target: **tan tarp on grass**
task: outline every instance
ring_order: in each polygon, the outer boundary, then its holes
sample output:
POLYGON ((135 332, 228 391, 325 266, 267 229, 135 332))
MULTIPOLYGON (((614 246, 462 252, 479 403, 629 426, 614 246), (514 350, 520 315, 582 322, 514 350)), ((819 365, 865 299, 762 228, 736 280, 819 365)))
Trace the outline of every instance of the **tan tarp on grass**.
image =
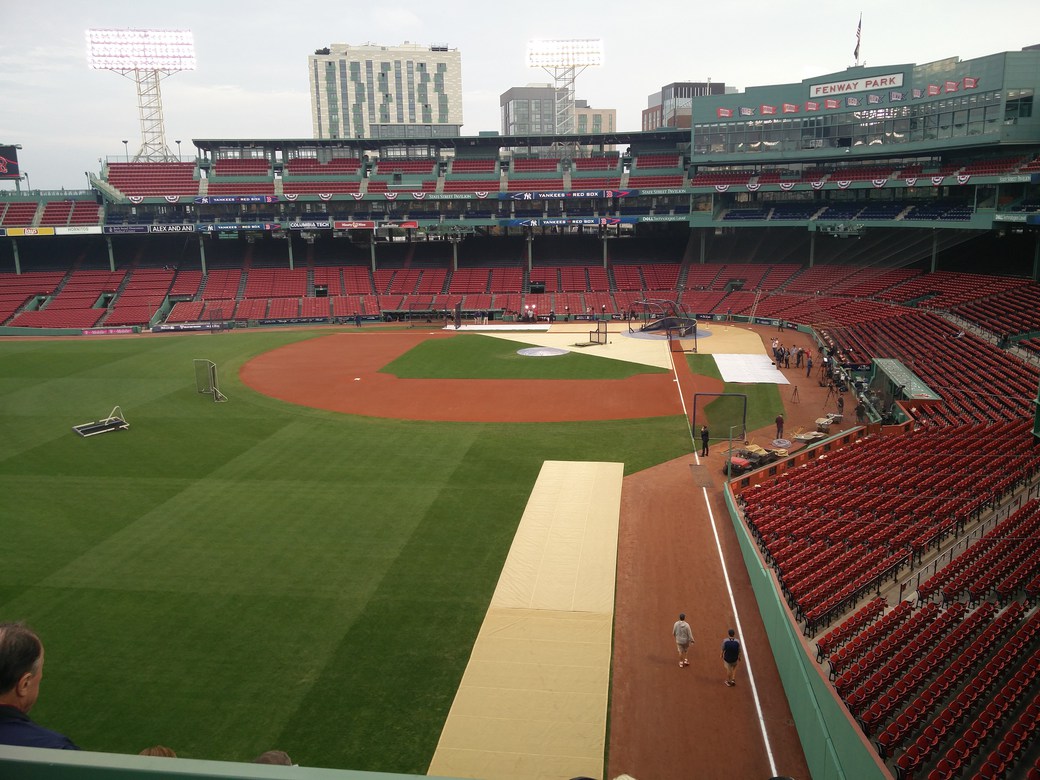
POLYGON ((602 777, 609 680, 617 540, 623 464, 546 461, 535 484, 429 768, 430 775, 491 780, 511 778, 558 780, 579 776, 602 777))

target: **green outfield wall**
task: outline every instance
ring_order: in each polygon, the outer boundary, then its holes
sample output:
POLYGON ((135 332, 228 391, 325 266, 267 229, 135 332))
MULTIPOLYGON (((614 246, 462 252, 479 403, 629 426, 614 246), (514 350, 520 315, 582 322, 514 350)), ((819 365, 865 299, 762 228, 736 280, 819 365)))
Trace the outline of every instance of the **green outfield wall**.
POLYGON ((891 775, 838 699, 813 658, 807 653, 801 639, 800 627, 790 614, 770 570, 763 562, 753 539, 747 530, 736 507, 731 491, 727 488, 725 492, 726 501, 770 644, 789 703, 809 769, 813 780, 884 780, 891 775))

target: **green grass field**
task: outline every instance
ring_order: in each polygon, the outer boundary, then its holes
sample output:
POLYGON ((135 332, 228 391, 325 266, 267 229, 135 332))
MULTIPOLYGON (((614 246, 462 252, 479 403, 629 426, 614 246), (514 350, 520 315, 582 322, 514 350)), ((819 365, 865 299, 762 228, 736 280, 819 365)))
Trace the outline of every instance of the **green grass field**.
MULTIPOLYGON (((41 633, 47 648, 46 674, 34 719, 69 735, 84 749, 131 753, 160 742, 185 757, 248 761, 267 748, 285 749, 299 764, 424 774, 536 474, 545 459, 624 461, 628 474, 691 452, 690 434, 682 417, 571 424, 447 424, 352 417, 295 406, 256 394, 237 381, 237 369, 251 357, 287 343, 329 333, 328 329, 100 340, 13 341, 0 343, 0 476, 4 555, 0 573, 0 620, 24 619, 41 633), (216 362, 228 403, 217 405, 194 391, 193 357, 216 362), (70 426, 104 416, 119 403, 131 429, 83 440, 70 426)), ((494 339, 466 337, 402 358, 393 369, 431 377, 447 362, 471 376, 501 376, 529 365, 487 355, 494 339)), ((572 379, 633 368, 586 355, 529 362, 572 379)))
POLYGON ((508 340, 477 334, 468 334, 460 338, 426 341, 387 365, 382 371, 403 378, 471 379, 556 379, 561 380, 580 379, 607 380, 622 379, 641 374, 668 373, 667 369, 658 368, 575 352, 549 358, 534 360, 516 353, 522 345, 508 340))
MULTIPOLYGON (((777 385, 765 383, 749 384, 727 382, 722 392, 743 394, 747 396, 747 408, 746 431, 754 431, 772 424, 777 414, 783 411, 783 405, 777 385)), ((741 443, 740 428, 743 424, 744 404, 741 399, 730 396, 706 399, 703 408, 697 410, 698 422, 706 414, 713 442, 728 439, 732 425, 735 446, 741 443)), ((721 380, 722 376, 711 354, 687 354, 686 359, 693 373, 721 380)))

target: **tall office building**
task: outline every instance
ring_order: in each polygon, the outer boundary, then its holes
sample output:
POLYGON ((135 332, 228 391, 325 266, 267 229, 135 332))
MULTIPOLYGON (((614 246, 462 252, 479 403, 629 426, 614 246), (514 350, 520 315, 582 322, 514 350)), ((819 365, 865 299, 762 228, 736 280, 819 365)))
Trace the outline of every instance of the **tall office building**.
POLYGON ((336 44, 317 50, 308 58, 313 134, 316 139, 459 137, 463 122, 461 56, 459 50, 440 45, 427 46, 406 42, 398 46, 336 44))

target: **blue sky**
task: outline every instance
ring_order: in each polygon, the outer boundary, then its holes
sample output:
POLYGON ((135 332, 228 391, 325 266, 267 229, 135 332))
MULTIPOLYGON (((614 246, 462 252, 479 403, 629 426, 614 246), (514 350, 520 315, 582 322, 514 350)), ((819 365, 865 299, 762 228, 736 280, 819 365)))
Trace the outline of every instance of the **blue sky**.
MULTIPOLYGON (((606 64, 586 70, 577 80, 577 97, 596 107, 617 108, 619 130, 637 130, 649 94, 674 81, 710 79, 739 87, 795 82, 852 66, 859 7, 803 0, 709 4, 660 0, 650 3, 563 3, 540 0, 508 4, 474 0, 355 2, 237 2, 182 0, 176 3, 64 0, 3 3, 5 33, 0 48, 0 143, 21 143, 20 163, 34 189, 83 188, 85 171, 99 169, 98 158, 122 156, 124 137, 133 151, 140 138, 134 85, 129 79, 88 68, 84 31, 91 27, 152 27, 193 30, 199 68, 162 81, 165 125, 171 151, 177 138, 187 154, 192 138, 311 137, 306 56, 329 43, 445 44, 462 52, 465 135, 499 129, 499 95, 513 86, 550 81, 546 73, 525 66, 526 42, 534 38, 602 38, 606 64)), ((954 56, 966 59, 1040 43, 1040 4, 1032 0, 1001 0, 988 6, 975 0, 900 2, 877 0, 864 8, 861 59, 872 65, 923 63, 954 56)))

